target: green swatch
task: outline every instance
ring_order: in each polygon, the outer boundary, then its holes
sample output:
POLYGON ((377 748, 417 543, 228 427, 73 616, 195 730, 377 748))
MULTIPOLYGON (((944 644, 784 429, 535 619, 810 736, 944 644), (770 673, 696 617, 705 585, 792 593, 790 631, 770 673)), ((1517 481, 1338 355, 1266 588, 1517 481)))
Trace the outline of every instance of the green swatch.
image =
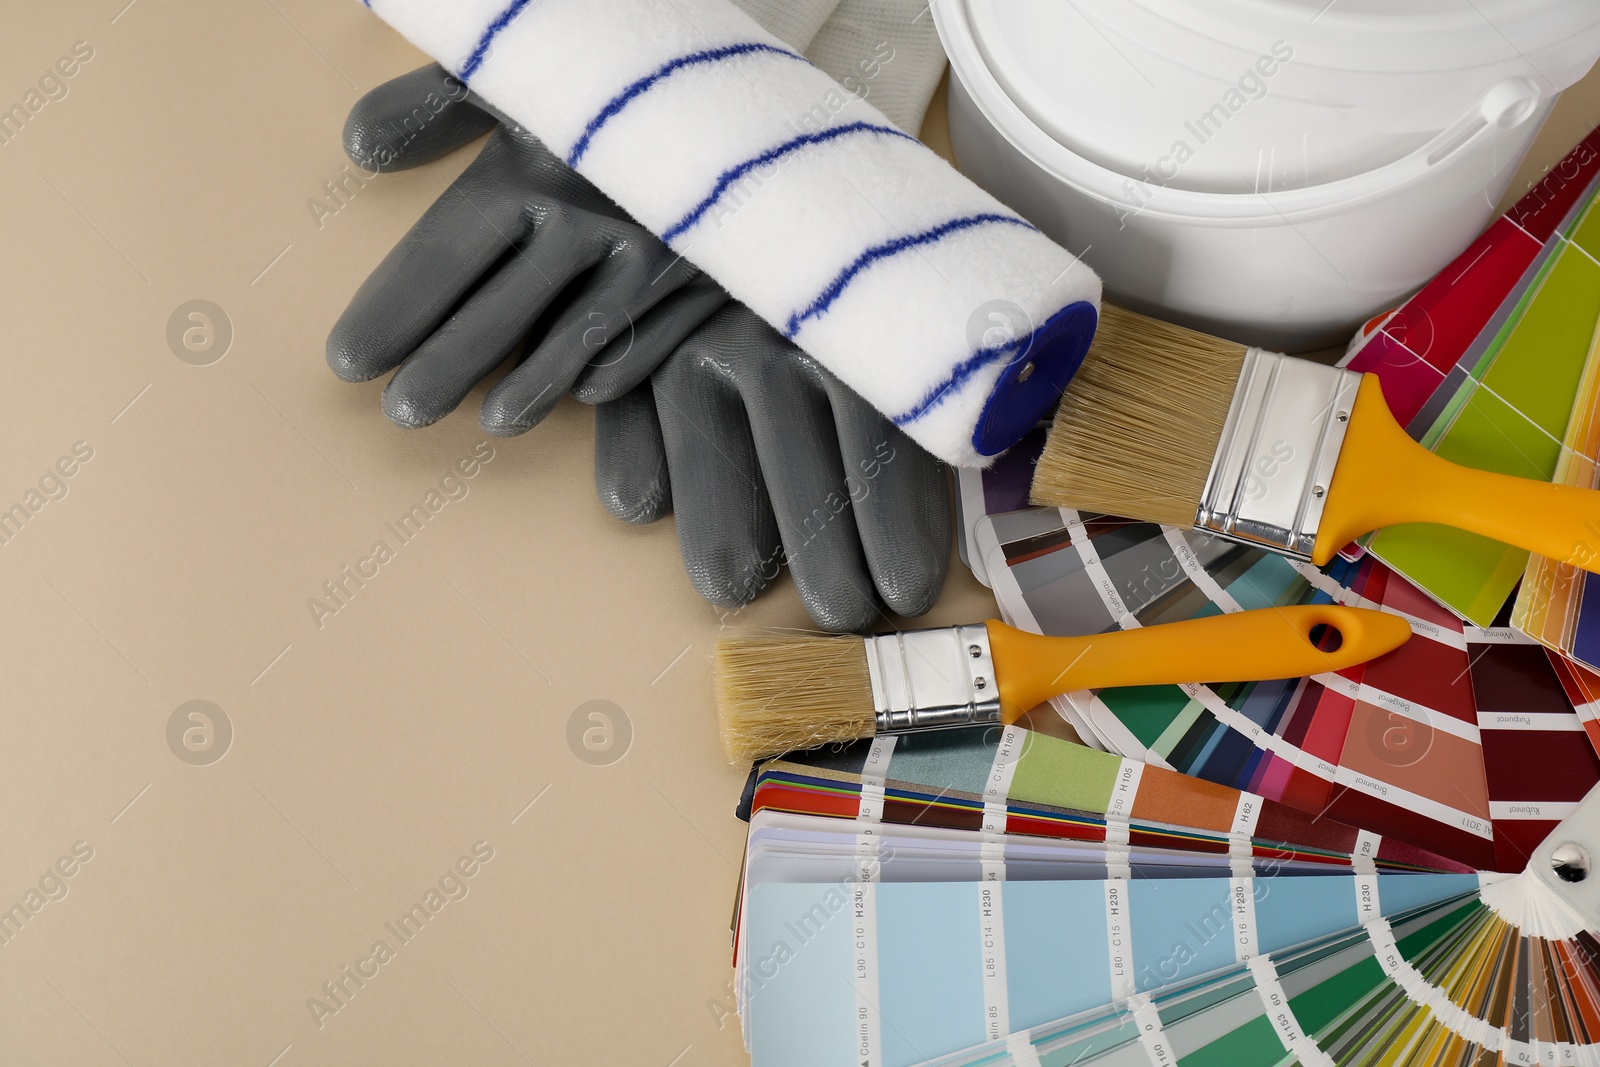
MULTIPOLYGON (((1581 248, 1565 245, 1552 260, 1548 271, 1504 330, 1497 350, 1486 356, 1424 440, 1440 457, 1468 466, 1545 482, 1554 475, 1567 424, 1600 315, 1600 264, 1581 248)), ((1528 553, 1487 538, 1437 525, 1415 524, 1381 530, 1368 545, 1377 556, 1475 625, 1489 626, 1525 571, 1528 553)), ((1577 229, 1585 241, 1600 245, 1600 213, 1591 209, 1577 229)))

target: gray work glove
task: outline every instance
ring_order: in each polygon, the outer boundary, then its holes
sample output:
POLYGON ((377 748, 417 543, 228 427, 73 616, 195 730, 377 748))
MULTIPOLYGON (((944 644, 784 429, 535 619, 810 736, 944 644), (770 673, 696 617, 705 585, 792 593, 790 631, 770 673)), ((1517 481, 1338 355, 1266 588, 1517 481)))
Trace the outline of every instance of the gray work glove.
MULTIPOLYGON (((510 376, 485 401, 483 422, 491 432, 520 432, 537 422, 567 388, 597 410, 596 484, 607 510, 632 523, 652 522, 676 508, 680 548, 693 585, 712 603, 732 610, 753 600, 788 561, 806 611, 825 629, 859 631, 878 622, 883 606, 903 616, 925 613, 938 597, 949 559, 952 512, 944 467, 816 363, 681 260, 670 267, 682 280, 643 312, 600 321, 590 286, 601 270, 531 310, 501 278, 520 256, 473 220, 475 203, 520 219, 529 203, 540 271, 568 280, 580 272, 552 253, 568 246, 545 240, 542 218, 561 213, 586 221, 605 239, 625 232, 638 249, 655 240, 527 134, 502 125, 478 158, 368 280, 329 337, 329 362, 343 378, 362 381, 405 361, 385 391, 385 411, 401 425, 425 425, 447 413, 527 333, 535 350, 512 375, 528 373, 536 414, 503 431, 490 421, 509 409, 493 403, 510 376), (420 261, 442 255, 464 304, 446 323, 413 310, 446 268, 420 261), (496 249, 503 260, 484 282, 455 263, 496 249), (502 338, 504 349, 492 360, 459 336, 502 338), (361 359, 373 330, 385 340, 378 359, 361 359), (419 332, 425 340, 413 350, 397 340, 419 332)), ((402 170, 441 157, 500 121, 433 65, 385 84, 358 101, 346 126, 346 150, 367 169, 402 170)))
POLYGON ((602 402, 597 411, 595 477, 601 500, 615 516, 634 523, 652 522, 675 508, 682 556, 694 586, 708 602, 735 609, 753 600, 787 563, 804 607, 819 627, 836 631, 866 630, 882 621, 882 609, 913 617, 932 608, 946 574, 952 537, 949 487, 946 469, 839 380, 741 305, 732 302, 692 334, 654 373, 650 382, 611 400, 617 378, 598 373, 577 389, 579 399, 602 402))
POLYGON ((503 436, 521 434, 545 418, 591 362, 633 382, 641 382, 683 337, 728 299, 721 289, 643 228, 524 130, 500 122, 438 65, 431 65, 380 86, 357 102, 346 124, 346 148, 353 160, 370 171, 406 169, 429 161, 494 128, 480 155, 422 217, 359 289, 327 338, 327 360, 336 374, 348 381, 365 381, 399 368, 383 390, 383 410, 393 422, 410 427, 428 426, 453 410, 475 385, 525 343, 526 355, 485 397, 479 419, 487 432, 503 436))

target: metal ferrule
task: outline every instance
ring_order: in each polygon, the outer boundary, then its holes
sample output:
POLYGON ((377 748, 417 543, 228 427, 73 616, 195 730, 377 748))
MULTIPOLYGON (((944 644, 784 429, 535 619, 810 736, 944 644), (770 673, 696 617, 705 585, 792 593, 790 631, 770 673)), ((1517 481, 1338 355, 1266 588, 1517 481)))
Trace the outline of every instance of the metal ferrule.
POLYGON ((1197 513, 1196 527, 1231 540, 1310 559, 1331 481, 1352 412, 1361 374, 1258 349, 1248 351, 1197 513))
POLYGON ((876 730, 880 733, 900 733, 1000 723, 1000 708, 998 687, 987 629, 983 624, 875 635, 864 638, 876 713, 876 730))

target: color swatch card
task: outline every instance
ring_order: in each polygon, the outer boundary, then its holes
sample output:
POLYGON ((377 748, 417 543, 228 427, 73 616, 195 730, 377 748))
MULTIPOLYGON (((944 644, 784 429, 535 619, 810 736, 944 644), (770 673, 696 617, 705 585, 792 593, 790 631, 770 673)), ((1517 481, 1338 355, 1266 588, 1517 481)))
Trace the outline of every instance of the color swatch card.
MULTIPOLYGON (((1405 306, 1356 340, 1344 366, 1378 375, 1392 410, 1413 436, 1440 456, 1463 465, 1548 481, 1556 472, 1600 313, 1600 214, 1594 207, 1596 173, 1600 173, 1600 137, 1593 133, 1560 165, 1405 306)), ((1527 553, 1486 538, 1443 527, 1418 524, 1381 530, 1367 542, 1369 549, 1468 621, 1486 627, 1517 585, 1528 562, 1527 553)))
MULTIPOLYGON (((1591 586, 1589 573, 1565 562, 1535 555, 1530 558, 1515 600, 1511 624, 1538 641, 1593 668, 1600 664, 1600 585, 1591 586)), ((1600 488, 1600 368, 1600 331, 1593 342, 1567 429, 1553 482, 1585 488, 1600 488)), ((1585 535, 1594 543, 1580 547, 1600 559, 1600 527, 1585 535)))
POLYGON ((1600 675, 1595 672, 1560 655, 1552 653, 1550 657, 1551 664, 1567 697, 1578 717, 1593 748, 1600 754, 1600 675))
POLYGON ((955 469, 957 524, 963 535, 958 541, 959 556, 982 584, 989 584, 982 557, 975 544, 977 525, 984 517, 1028 508, 1034 467, 1047 438, 1047 427, 1040 426, 1031 431, 988 468, 959 468, 955 469))
POLYGON ((1158 686, 1073 694, 1054 702, 1081 733, 1113 752, 1260 795, 1443 853, 1479 869, 1493 866, 1492 828, 1461 622, 1373 557, 1335 561, 1323 570, 1202 534, 1059 509, 1040 508, 990 517, 977 530, 1002 615, 1019 627, 1064 636, 1261 607, 1335 601, 1391 611, 1407 617, 1416 635, 1406 646, 1370 664, 1315 678, 1217 686, 1158 686))
POLYGON ((1471 898, 1480 884, 1476 875, 1335 873, 1261 876, 1252 871, 1234 876, 947 882, 842 881, 830 884, 752 883, 746 892, 746 953, 740 970, 753 1063, 765 1067, 862 1063, 906 1067, 974 1045, 1005 1049, 1008 1035, 1132 997, 1142 1005, 1164 990, 1203 976, 1228 974, 1257 957, 1431 905, 1471 898))
POLYGON ((1488 786, 1498 870, 1518 870, 1525 866, 1534 850, 1600 780, 1600 761, 1549 651, 1508 627, 1490 631, 1468 631, 1471 674, 1488 786))

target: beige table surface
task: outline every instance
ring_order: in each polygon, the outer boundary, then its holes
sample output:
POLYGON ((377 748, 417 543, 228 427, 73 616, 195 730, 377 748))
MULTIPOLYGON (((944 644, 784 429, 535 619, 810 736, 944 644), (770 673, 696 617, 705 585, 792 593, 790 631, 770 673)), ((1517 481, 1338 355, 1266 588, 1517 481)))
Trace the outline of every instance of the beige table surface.
MULTIPOLYGON (((324 367, 323 337, 355 287, 473 154, 369 183, 320 224, 307 204, 342 176, 341 121, 358 95, 421 58, 356 4, 315 0, 75 0, 8 9, 0 39, 0 108, 20 103, 62 56, 92 54, 0 149, 0 511, 20 503, 28 518, 1 543, 0 909, 22 904, 26 918, 0 922, 0 1065, 626 1064, 690 1067, 745 1059, 729 1000, 728 917, 744 830, 731 813, 744 774, 719 758, 706 661, 720 625, 804 623, 787 585, 728 621, 699 601, 682 573, 671 521, 639 530, 609 519, 591 490, 591 412, 568 402, 539 430, 515 440, 488 439, 465 411, 426 431, 399 431, 378 412, 380 384, 342 385, 324 367), (169 319, 193 299, 216 304, 233 337, 191 335, 197 353, 169 341, 169 319), (332 613, 307 606, 382 539, 393 554, 332 613), (586 762, 568 727, 609 701, 614 763, 586 762), (404 543, 387 525, 430 501, 438 510, 404 543), (391 928, 417 903, 438 908, 403 941, 391 928), (476 449, 493 456, 468 479, 445 480, 476 449), (335 1002, 322 987, 342 978, 350 995, 335 1002)), ((1518 182, 1553 162, 1600 116, 1600 83, 1593 77, 1562 103, 1518 182)), ((993 602, 965 571, 955 571, 932 622, 978 619, 993 602)), ((926 136, 943 141, 937 108, 926 136)))

